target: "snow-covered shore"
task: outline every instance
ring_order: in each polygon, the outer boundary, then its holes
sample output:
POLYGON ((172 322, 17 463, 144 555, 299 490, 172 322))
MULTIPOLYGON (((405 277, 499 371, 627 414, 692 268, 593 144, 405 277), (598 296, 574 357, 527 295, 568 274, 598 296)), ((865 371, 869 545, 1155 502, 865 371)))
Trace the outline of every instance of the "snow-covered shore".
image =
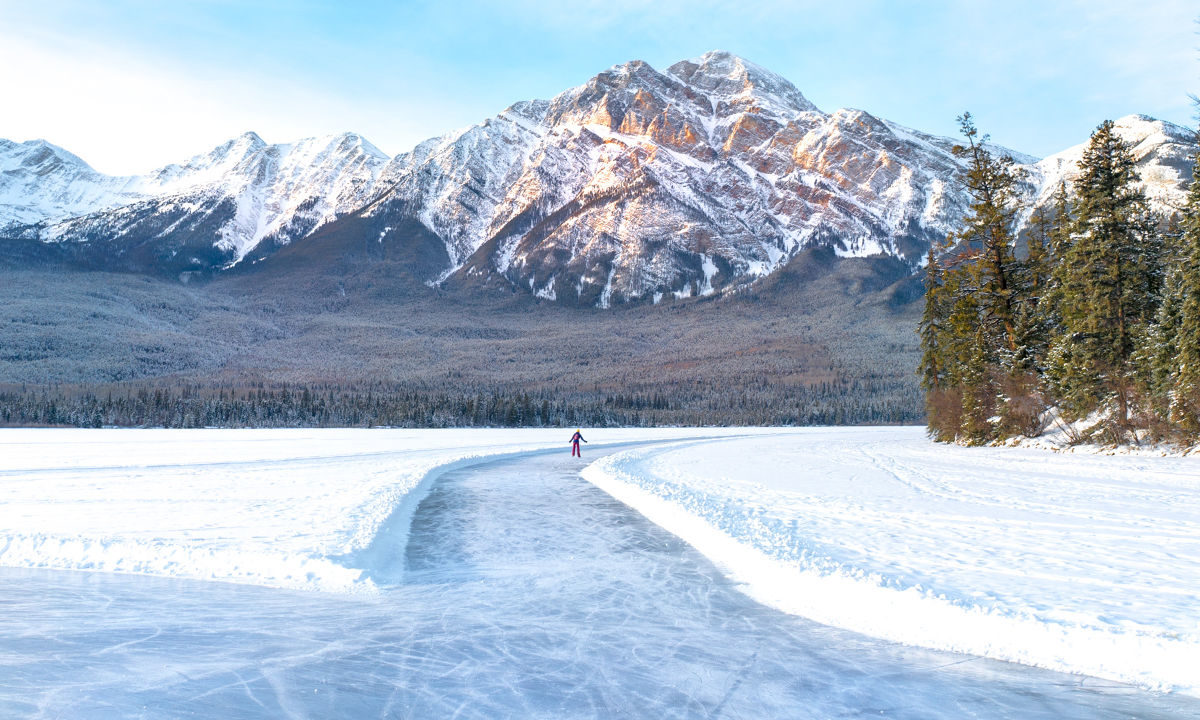
MULTIPOLYGON (((498 456, 558 449, 566 456, 570 431, 550 430, 122 430, 0 429, 0 566, 135 573, 337 592, 373 591, 373 587, 351 556, 367 546, 382 524, 393 512, 415 507, 424 489, 444 470, 498 456)), ((584 455, 605 444, 706 434, 730 434, 731 430, 589 430, 584 455)))
POLYGON ((1200 458, 1064 455, 1033 449, 956 447, 929 443, 922 428, 813 428, 771 437, 728 439, 666 449, 638 448, 605 458, 585 469, 583 476, 702 550, 758 600, 786 611, 881 638, 1130 682, 1151 688, 1200 694, 1200 458))

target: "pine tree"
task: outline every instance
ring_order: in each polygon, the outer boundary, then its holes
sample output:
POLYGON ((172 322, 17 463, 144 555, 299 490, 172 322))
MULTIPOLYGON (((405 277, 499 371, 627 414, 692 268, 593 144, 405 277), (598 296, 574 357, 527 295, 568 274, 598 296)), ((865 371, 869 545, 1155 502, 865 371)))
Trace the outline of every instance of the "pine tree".
MULTIPOLYGON (((1176 362, 1173 372, 1174 382, 1169 413, 1169 419, 1194 440, 1200 433, 1200 153, 1193 165, 1192 181, 1181 219, 1178 245, 1181 259, 1178 265, 1178 289, 1179 317, 1173 340, 1176 362)), ((1197 147, 1200 148, 1200 133, 1197 133, 1197 147)))
POLYGON ((957 291, 957 277, 952 273, 948 275, 938 258, 937 249, 931 246, 927 256, 925 279, 925 304, 918 330, 922 354, 918 370, 925 395, 927 425, 929 434, 937 440, 945 442, 952 441, 959 433, 961 410, 961 403, 953 387, 954 365, 950 343, 953 337, 949 326, 951 310, 955 299, 952 294, 957 291))
MULTIPOLYGON (((1013 231, 1018 208, 1016 191, 1019 177, 1011 157, 995 157, 985 146, 988 138, 980 135, 969 112, 957 118, 967 144, 953 147, 954 155, 966 160, 968 165, 963 184, 973 200, 963 228, 954 238, 965 246, 977 252, 980 274, 978 288, 984 344, 1011 356, 1017 351, 1016 308, 1022 289, 1018 284, 1013 231)), ((985 355, 993 355, 992 351, 986 349, 985 355)))
POLYGON ((1170 421, 1172 400, 1175 395, 1179 377, 1179 355, 1178 340, 1181 333, 1183 297, 1183 264, 1173 264, 1165 280, 1160 304, 1155 320, 1144 336, 1143 346, 1135 357, 1135 364, 1142 369, 1146 392, 1158 416, 1165 421, 1170 421))
POLYGON ((1049 310, 1052 304, 1050 282, 1052 273, 1051 252, 1053 237, 1057 231, 1054 219, 1043 208, 1039 208, 1030 220, 1030 228, 1027 239, 1028 256, 1020 266, 1020 285, 1025 291, 1017 307, 1016 328, 1017 351, 1013 361, 1014 371, 1038 375, 1043 369, 1049 344, 1053 318, 1049 310))
POLYGON ((1132 153, 1115 131, 1112 121, 1106 121, 1096 130, 1079 164, 1080 174, 1075 186, 1077 199, 1070 238, 1056 266, 1057 300, 1063 329, 1052 344, 1050 369, 1061 402, 1069 418, 1079 418, 1097 410, 1114 412, 1114 436, 1122 438, 1128 426, 1134 373, 1131 361, 1138 339, 1155 312, 1161 271, 1153 221, 1143 194, 1135 185, 1137 178, 1132 153))

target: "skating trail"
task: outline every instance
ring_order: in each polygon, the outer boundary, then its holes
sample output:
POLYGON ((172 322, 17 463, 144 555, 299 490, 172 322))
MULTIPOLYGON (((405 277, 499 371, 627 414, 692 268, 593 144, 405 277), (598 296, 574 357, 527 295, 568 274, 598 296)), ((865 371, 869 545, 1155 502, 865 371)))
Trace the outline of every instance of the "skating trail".
POLYGON ((1179 718, 1200 716, 1200 702, 1026 667, 899 646, 814 624, 758 605, 732 585, 700 554, 578 477, 580 463, 563 453, 502 461, 452 472, 438 482, 416 512, 406 548, 378 544, 371 551, 396 562, 374 568, 383 590, 378 597, 337 596, 159 578, 4 569, 0 605, 0 717, 152 718, 189 716, 230 718, 577 718, 843 718, 1179 718))

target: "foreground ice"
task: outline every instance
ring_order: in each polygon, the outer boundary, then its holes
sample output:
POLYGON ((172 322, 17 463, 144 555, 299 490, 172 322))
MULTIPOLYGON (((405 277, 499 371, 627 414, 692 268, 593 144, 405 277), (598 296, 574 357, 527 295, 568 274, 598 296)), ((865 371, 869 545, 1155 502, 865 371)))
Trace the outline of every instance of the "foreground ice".
POLYGON ((837 718, 842 717, 1080 719, 1197 717, 1200 701, 999 662, 890 644, 781 613, 750 600, 691 548, 577 477, 578 463, 561 453, 456 469, 442 476, 411 519, 411 532, 401 541, 387 520, 371 545, 378 593, 341 595, 140 576, 19 569, 0 569, 0 717, 50 718, 459 718, 837 718), (399 576, 383 562, 387 557, 404 569, 399 576))
MULTIPOLYGON (((97 701, 145 676, 150 696, 162 699, 163 655, 188 657, 198 637, 214 627, 214 656, 201 662, 220 675, 232 665, 274 683, 263 666, 292 663, 325 623, 343 624, 367 636, 338 635, 353 658, 398 636, 413 644, 439 622, 483 622, 490 630, 546 621, 545 614, 577 619, 540 638, 555 647, 601 631, 584 620, 601 611, 555 604, 596 593, 669 623, 681 609, 661 585, 630 581, 617 592, 576 573, 593 561, 595 527, 643 525, 643 520, 609 500, 604 521, 567 512, 580 497, 566 492, 577 471, 604 446, 639 441, 585 469, 586 478, 703 552, 750 596, 792 614, 871 636, 1195 694, 1200 686, 1200 461, 1180 458, 1061 456, 1042 451, 935 447, 916 428, 684 429, 587 431, 586 462, 566 457, 567 431, 120 431, 0 430, 0 566, 8 566, 1 596, 0 695, 15 704, 75 692, 97 701), (496 498, 449 479, 506 454, 527 469, 506 471, 508 495, 496 498), (412 516, 428 489, 463 491, 457 510, 412 516), (511 535, 546 551, 546 562, 514 561, 504 550, 511 535), (339 593, 333 596, 182 582, 180 577, 339 593), (248 635, 240 622, 284 639, 258 652, 239 647, 248 635), (429 557, 440 557, 436 598, 414 580, 429 557), (115 675, 76 683, 74 678, 111 655, 115 675), (511 562, 522 589, 492 587, 511 562), (539 452, 567 462, 542 480, 539 452), (500 620, 486 610, 493 602, 514 605, 516 615, 500 620), (64 663, 55 679, 42 690, 43 664, 64 663), (169 578, 62 573, 45 570, 90 570, 169 578), (183 628, 180 638, 158 645, 164 626, 183 628), (142 637, 139 616, 158 617, 142 637), (541 518, 585 525, 568 531, 541 518), (311 623, 288 624, 314 607, 311 623), (544 492, 524 497, 524 481, 544 492), (475 565, 491 567, 481 582, 475 565)), ((835 643, 817 656, 840 672, 853 674, 861 659, 831 660, 863 646, 892 673, 895 658, 919 652, 828 630, 830 638, 799 641, 779 654, 814 654, 813 643, 835 643)), ((690 626, 680 638, 655 637, 679 650, 708 642, 713 665, 734 663, 736 641, 690 626)), ((695 599, 729 586, 705 569, 671 591, 695 599)), ((603 536, 617 552, 597 566, 618 582, 632 541, 603 536)), ((1182 700, 1133 693, 1130 707, 1172 709, 1182 700)), ((654 633, 627 619, 606 631, 614 649, 623 633, 654 633)), ((759 641, 782 628, 777 612, 760 626, 759 641)), ((212 673, 179 669, 195 691, 212 673)), ((1050 686, 1094 681, 1036 680, 1042 699, 1050 686)), ((964 663, 964 657, 932 655, 930 664, 964 663)), ((779 713, 799 696, 789 690, 778 702, 779 713)), ((675 541, 660 559, 690 551, 675 541)), ((647 577, 675 573, 671 568, 647 566, 647 577)), ((735 614, 753 614, 754 603, 742 599, 735 614)), ((505 682, 519 683, 519 670, 505 667, 505 682)), ((701 609, 725 628, 736 622, 701 609)))
MULTIPOLYGON (((423 487, 449 468, 480 461, 497 455, 565 448, 571 431, 487 430, 0 430, 0 566, 89 570, 158 575, 339 592, 374 591, 355 554, 368 546, 385 519, 398 509, 411 511, 423 487)), ((607 430, 586 433, 585 455, 609 442, 729 433, 734 431, 665 429, 653 431, 607 430)))
POLYGON ((691 443, 673 448, 636 448, 607 458, 586 469, 583 475, 701 550, 761 601, 786 611, 881 638, 1136 683, 1148 687, 1200 695, 1200 458, 1069 455, 1005 448, 967 449, 930 443, 919 428, 802 429, 777 435, 691 443))

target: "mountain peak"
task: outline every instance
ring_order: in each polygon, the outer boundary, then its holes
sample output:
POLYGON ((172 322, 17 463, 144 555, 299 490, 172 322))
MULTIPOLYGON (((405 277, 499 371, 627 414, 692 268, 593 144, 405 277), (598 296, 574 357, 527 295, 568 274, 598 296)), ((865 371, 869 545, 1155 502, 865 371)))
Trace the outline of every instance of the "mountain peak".
POLYGON ((277 145, 271 147, 286 150, 292 148, 303 148, 308 151, 328 151, 343 154, 360 154, 387 161, 390 157, 360 134, 350 131, 341 133, 304 138, 287 145, 277 145))
POLYGON ((741 96, 751 95, 769 98, 797 112, 814 111, 818 110, 793 84, 781 76, 728 51, 713 50, 698 57, 676 63, 667 69, 667 73, 691 86, 712 95, 741 96))
POLYGON ((228 162, 236 162, 259 153, 268 147, 264 140, 256 133, 252 131, 247 131, 219 145, 204 155, 193 158, 188 164, 193 166, 218 164, 228 162))
POLYGON ((26 168, 41 167, 45 172, 51 165, 64 164, 89 172, 94 172, 87 163, 76 155, 44 139, 39 138, 18 143, 6 140, 0 140, 0 152, 4 152, 8 156, 5 165, 15 163, 26 168))
POLYGON ((1147 136, 1155 133, 1159 133, 1170 138, 1186 142, 1195 137, 1195 130, 1143 114, 1131 114, 1115 119, 1114 124, 1116 128, 1127 131, 1132 134, 1147 136))
POLYGON ((695 58, 691 58, 682 62, 693 64, 709 73, 731 77, 744 77, 751 73, 762 75, 778 76, 762 67, 747 60, 731 52, 723 50, 713 50, 695 58))
POLYGON ((637 87, 656 86, 665 81, 662 75, 648 63, 642 60, 636 59, 615 65, 591 78, 583 87, 601 88, 605 90, 610 90, 616 87, 637 87))
POLYGON ((339 147, 343 149, 356 148, 362 151, 364 154, 385 160, 390 159, 389 155, 380 149, 360 134, 355 132, 345 132, 337 137, 339 147))
POLYGON ((639 59, 635 59, 614 66, 609 70, 621 74, 633 75, 638 73, 647 69, 652 69, 648 63, 639 59))

